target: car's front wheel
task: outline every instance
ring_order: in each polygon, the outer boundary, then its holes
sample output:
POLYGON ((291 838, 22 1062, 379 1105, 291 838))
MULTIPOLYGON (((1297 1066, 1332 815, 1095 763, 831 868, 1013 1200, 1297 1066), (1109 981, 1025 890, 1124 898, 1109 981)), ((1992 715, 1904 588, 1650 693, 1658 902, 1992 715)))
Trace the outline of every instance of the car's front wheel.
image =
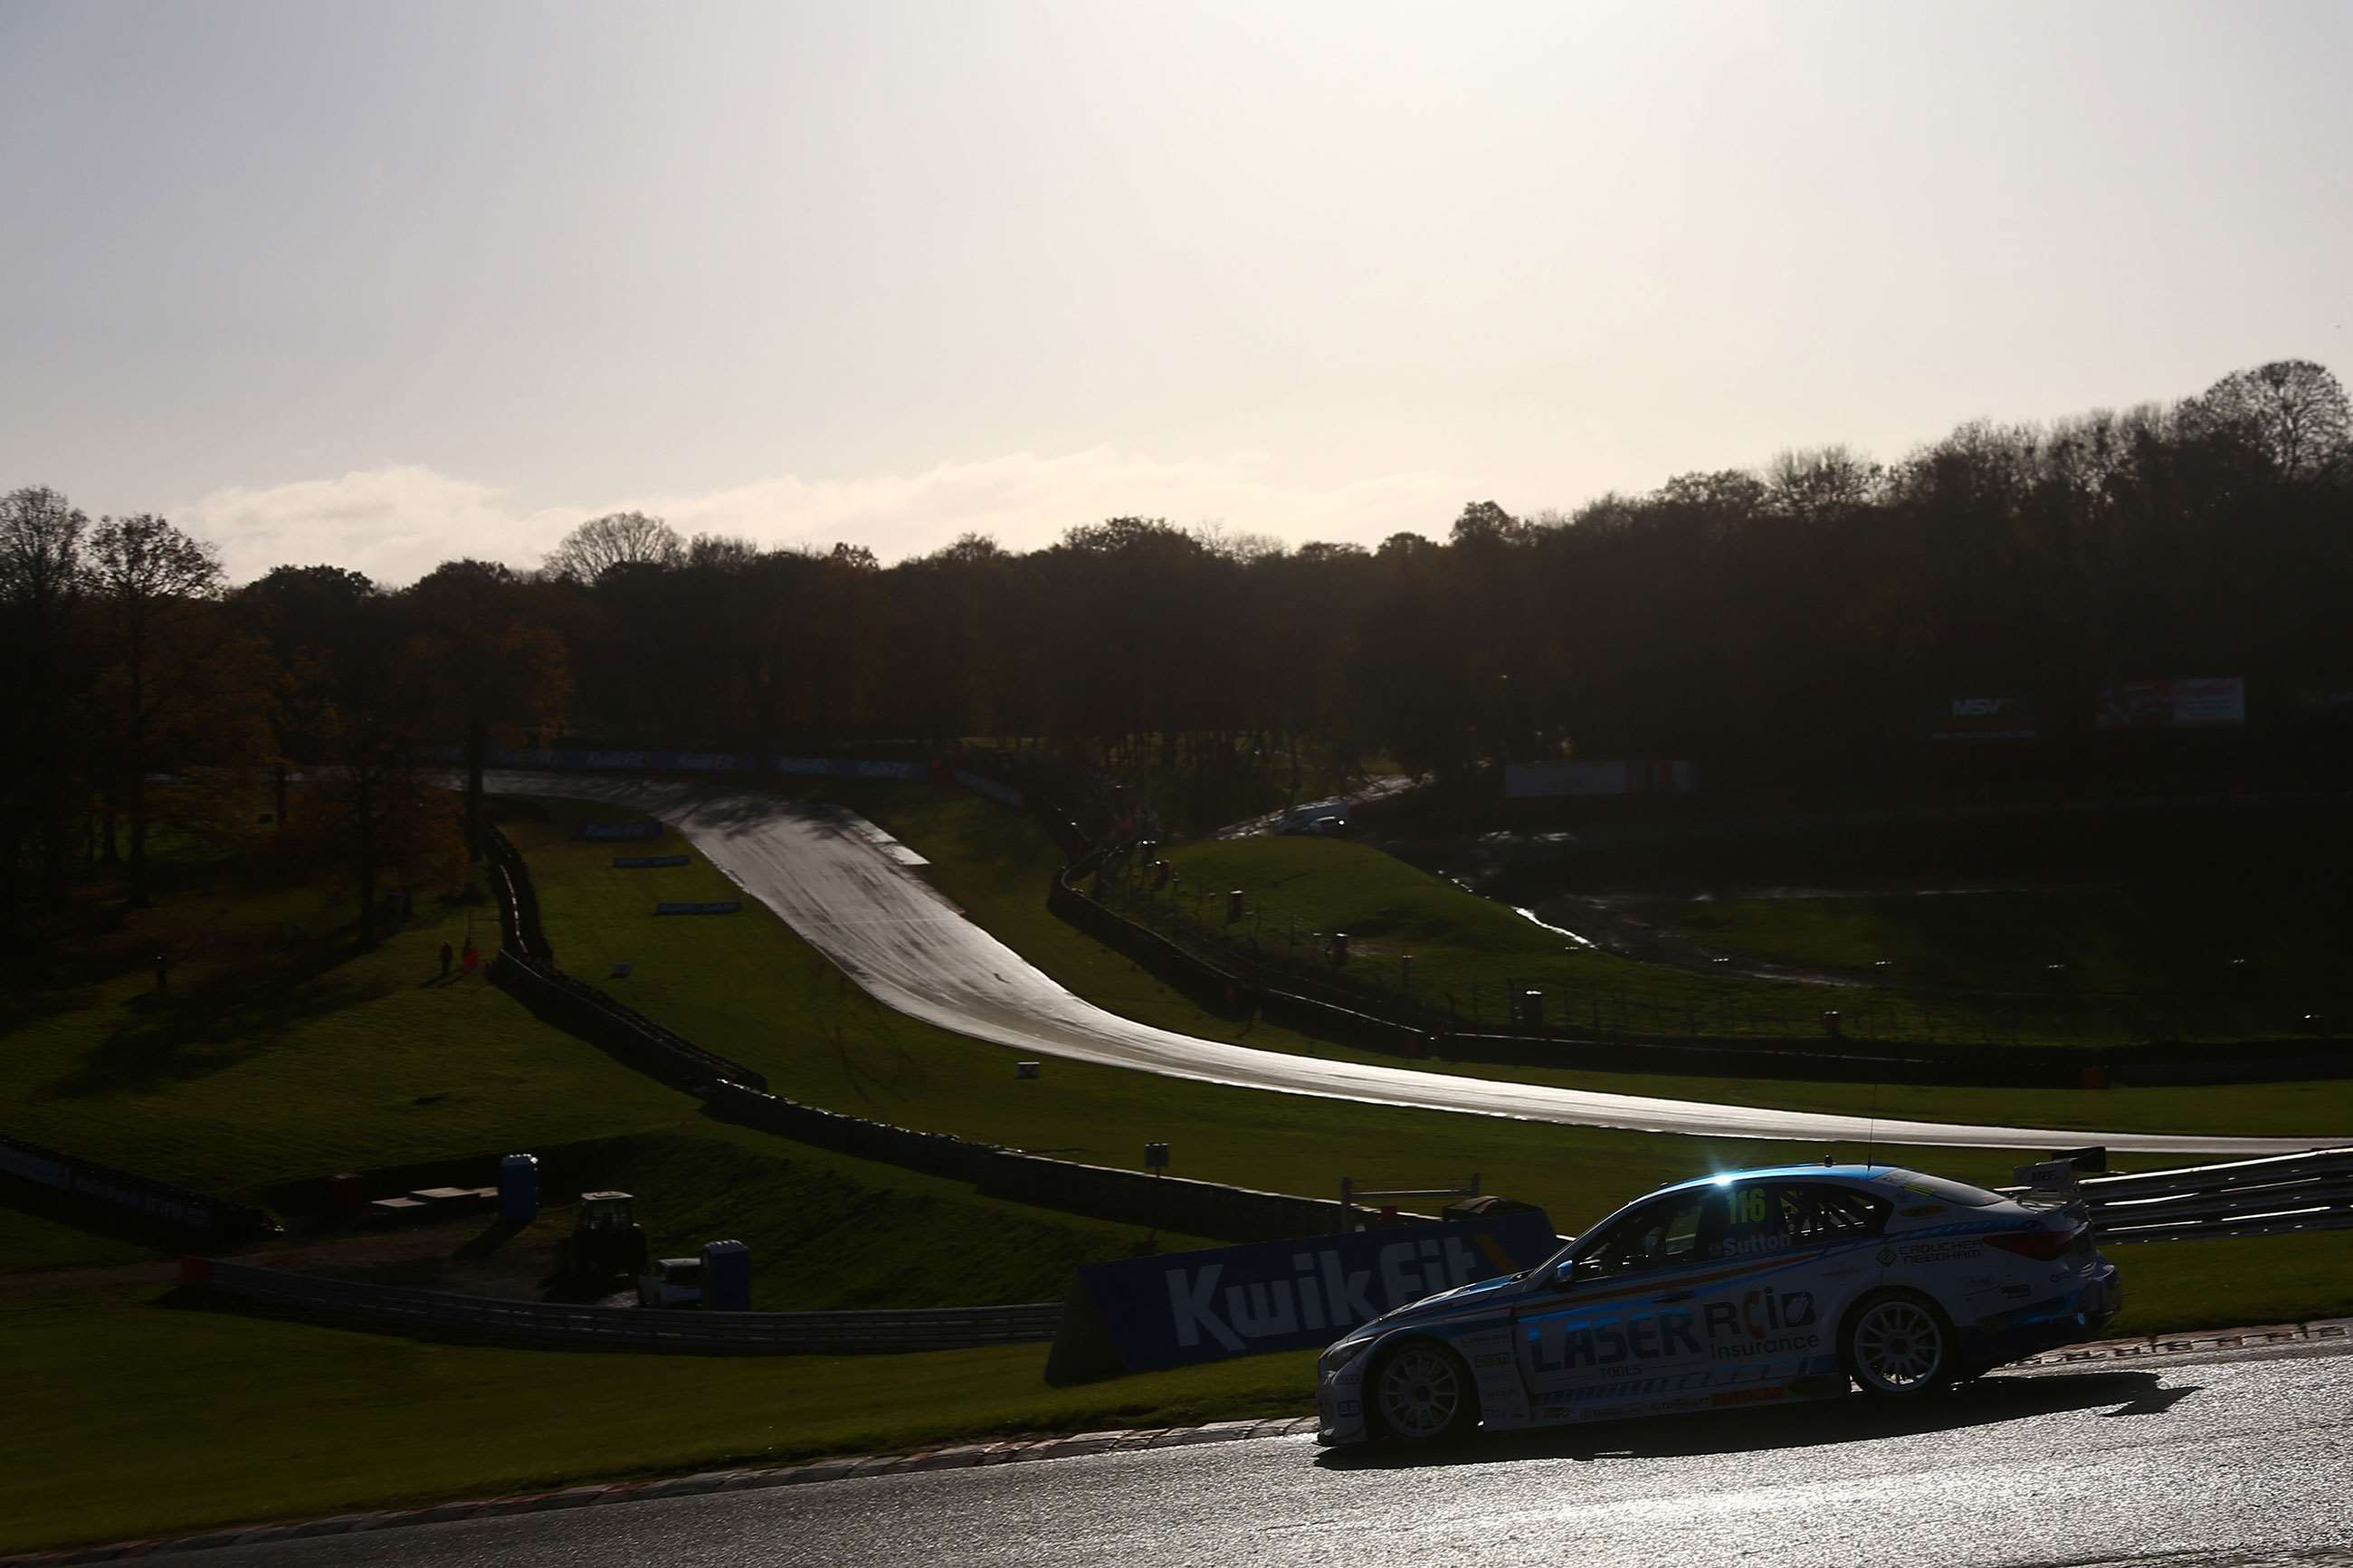
POLYGON ((1413 1444, 1443 1442, 1469 1435, 1478 1421, 1476 1394, 1466 1366, 1451 1350, 1430 1340, 1409 1340, 1383 1357, 1371 1377, 1371 1405, 1382 1435, 1413 1444))
POLYGON ((1848 1316, 1841 1347, 1847 1372, 1865 1393, 1881 1398, 1907 1399, 1924 1396, 1954 1382, 1959 1371, 1953 1331, 1944 1314, 1928 1299, 1908 1291, 1882 1291, 1863 1300, 1848 1316))

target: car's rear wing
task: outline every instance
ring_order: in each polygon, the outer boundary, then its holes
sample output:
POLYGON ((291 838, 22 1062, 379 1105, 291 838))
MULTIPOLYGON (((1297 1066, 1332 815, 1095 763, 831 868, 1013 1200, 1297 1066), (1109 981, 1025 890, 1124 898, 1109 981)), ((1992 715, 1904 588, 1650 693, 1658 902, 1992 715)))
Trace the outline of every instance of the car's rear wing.
POLYGON ((2089 1208, 2083 1194, 2078 1173, 2070 1159, 2058 1159, 2016 1167, 2013 1177, 2022 1190, 2016 1194, 2016 1201, 2027 1207, 2072 1209, 2079 1218, 2088 1221, 2089 1208))

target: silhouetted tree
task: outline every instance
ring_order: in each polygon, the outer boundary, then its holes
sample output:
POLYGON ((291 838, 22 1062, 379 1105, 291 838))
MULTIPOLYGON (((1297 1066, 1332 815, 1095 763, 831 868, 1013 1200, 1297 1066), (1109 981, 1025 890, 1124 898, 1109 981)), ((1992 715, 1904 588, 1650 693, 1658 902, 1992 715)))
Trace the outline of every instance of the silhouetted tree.
POLYGON ((250 640, 217 602, 224 577, 215 551, 156 515, 104 519, 90 536, 90 596, 102 663, 98 702, 113 793, 129 819, 128 900, 136 907, 150 901, 148 779, 160 770, 198 760, 230 762, 248 751, 248 727, 261 709, 264 676, 250 640))
POLYGON ((2331 371, 2305 359, 2273 362, 2225 376, 2186 406, 2185 413, 2196 429, 2240 433, 2266 455, 2282 477, 2306 479, 2342 460, 2353 437, 2353 421, 2345 390, 2331 371))
POLYGON ((85 579, 84 544, 89 520, 60 493, 46 487, 26 487, 0 497, 0 735, 6 735, 9 766, 0 770, 0 919, 16 914, 28 838, 37 857, 39 897, 48 902, 62 897, 68 877, 69 803, 76 772, 79 699, 86 684, 86 666, 73 657, 76 623, 85 579))
POLYGON ((661 520, 633 511, 610 514, 583 522, 571 531, 547 555, 545 568, 550 574, 591 584, 611 568, 636 563, 667 567, 681 563, 687 550, 674 529, 661 520))

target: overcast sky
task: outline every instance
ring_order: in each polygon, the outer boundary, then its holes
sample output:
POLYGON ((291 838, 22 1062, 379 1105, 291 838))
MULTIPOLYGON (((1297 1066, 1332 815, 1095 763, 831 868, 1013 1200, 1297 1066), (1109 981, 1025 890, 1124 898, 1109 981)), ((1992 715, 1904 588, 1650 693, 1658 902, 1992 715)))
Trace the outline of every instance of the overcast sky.
POLYGON ((2028 418, 2193 393, 2235 367, 2297 355, 2353 374, 2353 5, 2031 5, 1120 4, 374 4, 0 0, 0 486, 54 484, 92 513, 159 510, 221 543, 234 575, 329 560, 398 583, 460 552, 531 564, 571 522, 623 507, 782 543, 866 542, 888 561, 977 529, 1021 548, 1119 512, 1305 538, 1376 540, 1404 527, 1440 536, 1467 499, 1525 512, 1835 440, 1891 458, 1973 416, 2028 418))

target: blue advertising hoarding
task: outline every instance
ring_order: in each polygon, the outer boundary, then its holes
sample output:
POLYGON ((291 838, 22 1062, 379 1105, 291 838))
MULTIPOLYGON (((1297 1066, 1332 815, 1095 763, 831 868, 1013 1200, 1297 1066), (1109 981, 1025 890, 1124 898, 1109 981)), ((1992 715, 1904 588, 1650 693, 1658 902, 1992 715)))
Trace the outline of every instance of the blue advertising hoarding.
POLYGON ((647 820, 643 821, 584 821, 575 826, 575 837, 585 840, 611 841, 648 840, 660 837, 665 830, 660 821, 647 820))
POLYGON ((1321 1347, 1375 1317, 1441 1290, 1535 1267, 1560 1246, 1547 1215, 1533 1211, 1480 1219, 1336 1234, 1082 1266, 1068 1317, 1084 1320, 1069 1325, 1054 1353, 1066 1377, 1150 1370, 1267 1352, 1321 1347))

